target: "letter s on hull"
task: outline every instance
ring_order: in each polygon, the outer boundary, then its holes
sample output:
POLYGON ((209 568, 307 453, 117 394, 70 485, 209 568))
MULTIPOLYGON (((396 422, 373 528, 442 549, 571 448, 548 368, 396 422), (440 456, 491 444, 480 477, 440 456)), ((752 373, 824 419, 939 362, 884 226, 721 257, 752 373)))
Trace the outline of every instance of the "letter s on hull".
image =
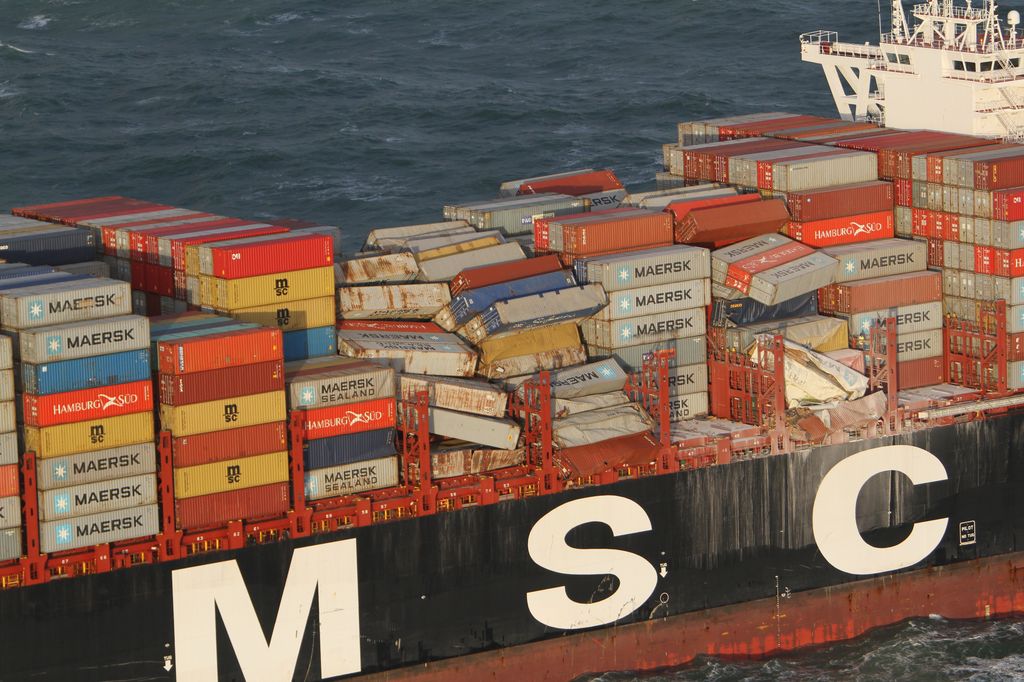
POLYGON ((565 538, 569 531, 586 523, 605 523, 616 537, 653 530, 648 514, 634 501, 619 496, 596 496, 572 501, 553 509, 535 524, 528 538, 528 549, 531 559, 541 567, 566 575, 615 575, 621 582, 614 594, 598 602, 578 603, 569 598, 564 586, 527 593, 527 605, 534 619, 550 627, 567 630, 580 629, 610 624, 632 613, 648 599, 655 589, 658 578, 655 568, 641 556, 625 551, 609 549, 577 549, 566 544, 565 538))
POLYGON ((823 556, 835 568, 854 575, 869 575, 902 569, 915 564, 927 557, 940 543, 948 525, 948 518, 916 523, 910 535, 902 542, 892 547, 878 548, 866 543, 861 536, 857 525, 856 506, 859 493, 868 480, 879 473, 895 471, 905 474, 915 485, 947 480, 947 473, 942 463, 931 453, 913 446, 898 445, 871 449, 855 454, 836 464, 824 477, 815 498, 812 514, 812 527, 815 540, 823 556))

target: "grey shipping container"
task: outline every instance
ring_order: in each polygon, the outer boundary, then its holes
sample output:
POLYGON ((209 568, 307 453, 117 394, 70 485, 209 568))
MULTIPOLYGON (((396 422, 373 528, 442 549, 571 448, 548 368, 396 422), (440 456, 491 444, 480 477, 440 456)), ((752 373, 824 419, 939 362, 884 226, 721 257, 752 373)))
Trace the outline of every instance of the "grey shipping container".
POLYGON ((775 305, 823 287, 836 281, 837 263, 835 259, 819 251, 753 276, 747 296, 765 305, 775 305))
POLYGON ((654 315, 650 315, 608 322, 592 319, 585 320, 581 325, 581 332, 587 344, 608 348, 616 348, 706 334, 706 316, 703 308, 698 308, 654 315))
POLYGON ((15 464, 19 463, 18 439, 16 431, 11 431, 6 433, 0 433, 0 466, 15 464))
POLYGON ((649 431, 654 422, 643 408, 635 404, 629 404, 580 413, 553 422, 553 440, 557 447, 564 448, 591 444, 622 436, 649 431))
POLYGON ((82 320, 128 314, 131 310, 131 291, 127 282, 97 278, 4 291, 0 303, 0 322, 3 326, 15 329, 26 329, 82 320))
POLYGON ((428 319, 434 316, 451 300, 448 286, 440 283, 420 283, 414 284, 372 285, 368 286, 342 287, 337 290, 339 316, 343 319, 428 319))
POLYGON ((390 254, 371 255, 341 262, 336 269, 341 271, 337 279, 339 283, 358 284, 381 282, 408 282, 416 279, 419 271, 419 266, 414 256, 409 251, 390 254))
POLYGON ((485 381, 435 377, 402 375, 399 379, 401 396, 406 400, 414 400, 420 391, 426 391, 428 395, 429 405, 444 409, 498 418, 503 417, 507 409, 507 393, 499 388, 485 381))
POLYGON ((418 279, 423 282, 449 282, 461 271, 468 268, 526 259, 526 256, 518 242, 512 242, 436 258, 420 263, 420 273, 418 279))
POLYGON ((692 337, 612 349, 588 345, 587 350, 591 358, 600 358, 609 357, 614 358, 626 371, 635 372, 642 370, 644 360, 652 357, 657 350, 675 350, 675 356, 670 362, 670 366, 690 365, 707 361, 707 336, 697 336, 692 337))
POLYGON ((505 238, 497 230, 487 231, 470 231, 463 233, 451 233, 440 235, 427 235, 407 240, 404 248, 417 255, 423 252, 454 245, 471 243, 484 238, 490 238, 498 240, 494 243, 505 243, 505 238))
POLYGON ((776 234, 768 234, 751 238, 710 253, 712 272, 711 276, 714 282, 721 284, 725 282, 729 265, 779 247, 791 241, 786 237, 776 234))
POLYGON ((98 451, 36 460, 37 482, 39 490, 48 490, 82 485, 115 479, 156 473, 157 467, 156 449, 154 443, 144 443, 98 451))
POLYGON ((903 334, 899 334, 897 338, 897 362, 904 362, 943 355, 943 333, 941 329, 903 334))
POLYGON ((532 232, 534 218, 541 216, 546 218, 575 213, 586 212, 590 205, 590 199, 553 194, 526 195, 507 200, 501 203, 496 202, 470 210, 469 223, 482 230, 498 230, 507 235, 527 234, 532 232))
POLYGON ((74 274, 84 274, 101 278, 109 278, 111 274, 111 269, 107 263, 100 261, 88 261, 84 262, 53 266, 58 270, 74 274))
POLYGON ((46 363, 148 348, 150 341, 150 328, 148 318, 138 315, 124 315, 98 320, 91 320, 56 326, 41 327, 20 332, 18 336, 20 360, 29 363, 46 363))
POLYGON ((915 240, 895 239, 887 239, 875 241, 827 248, 822 251, 839 261, 835 282, 845 282, 927 270, 927 243, 915 240))
POLYGON ((290 362, 285 364, 285 375, 288 394, 289 409, 306 409, 353 403, 395 396, 395 373, 393 368, 379 363, 348 358, 333 357, 319 362, 315 360, 290 362))
POLYGON ((0 561, 6 561, 18 558, 22 555, 22 540, 20 528, 10 528, 0 532, 0 561))
POLYGON ((397 370, 412 374, 428 374, 440 376, 453 376, 470 377, 474 375, 477 359, 476 352, 467 346, 454 334, 408 334, 406 338, 393 340, 358 340, 352 337, 352 333, 343 330, 338 332, 338 352, 349 357, 384 360, 397 370))
POLYGON ((710 277, 710 253, 707 249, 684 245, 675 245, 620 254, 582 259, 582 266, 574 268, 581 283, 598 283, 605 287, 606 291, 626 290, 710 277))
POLYGON ((943 324, 943 314, 941 302, 932 302, 848 315, 839 314, 836 316, 847 320, 851 334, 869 334, 872 328, 879 325, 890 317, 895 318, 898 332, 902 334, 907 333, 941 329, 943 324))
POLYGON ((352 494, 396 486, 398 482, 398 457, 387 457, 346 464, 305 472, 305 488, 307 500, 316 500, 352 494))
POLYGON ((431 407, 429 411, 430 433, 499 449, 512 449, 517 446, 521 426, 509 419, 498 419, 438 408, 431 407))
POLYGON ((0 433, 7 433, 15 430, 17 423, 15 404, 14 400, 10 400, 5 402, 0 402, 0 433))
POLYGON ((0 529, 14 528, 21 525, 21 498, 18 495, 0 498, 0 529))
MULTIPOLYGON (((551 397, 568 399, 623 390, 628 378, 626 373, 614 358, 609 358, 576 367, 572 367, 555 371, 550 373, 551 397)), ((518 390, 527 381, 539 377, 528 376, 511 379, 505 383, 509 390, 518 390)))
POLYGON ((0 371, 9 370, 13 368, 13 357, 14 341, 12 337, 4 334, 0 334, 0 371))
POLYGON ((708 393, 705 391, 671 396, 668 402, 669 406, 669 421, 673 423, 708 414, 708 393))
POLYGON ((368 251, 402 245, 409 238, 431 234, 445 233, 467 228, 472 229, 466 221, 446 221, 441 222, 382 228, 376 228, 370 231, 365 241, 363 250, 368 251))
POLYGON ((41 521, 50 521, 124 509, 156 503, 157 499, 156 474, 145 474, 39 492, 39 516, 41 521))
POLYGON ((40 523, 40 542, 42 552, 49 553, 75 549, 95 545, 144 537, 154 535, 159 531, 159 517, 158 504, 144 506, 61 520, 40 523))
POLYGON ((710 281, 704 279, 681 282, 613 292, 609 294, 609 305, 593 316, 597 319, 605 321, 620 320, 625 318, 671 312, 706 306, 711 303, 710 281))

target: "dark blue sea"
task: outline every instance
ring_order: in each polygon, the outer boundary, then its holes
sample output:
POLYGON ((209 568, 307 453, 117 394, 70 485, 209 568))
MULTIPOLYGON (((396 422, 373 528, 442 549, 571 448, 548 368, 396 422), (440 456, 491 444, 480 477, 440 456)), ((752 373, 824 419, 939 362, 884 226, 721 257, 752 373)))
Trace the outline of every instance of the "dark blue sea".
MULTIPOLYGON (((771 110, 824 114, 834 113, 821 71, 799 61, 798 33, 828 27, 852 42, 878 38, 876 1, 779 0, 757 3, 732 0, 596 0, 579 2, 420 0, 416 2, 296 0, 0 0, 0 208, 103 194, 120 194, 241 217, 311 219, 344 227, 347 247, 355 250, 372 227, 438 220, 444 202, 491 197, 502 180, 582 167, 612 167, 633 190, 651 187, 663 142, 672 141, 680 120, 771 110)), ((897 626, 855 641, 769 662, 700 661, 680 671, 638 678, 647 680, 1016 679, 1024 678, 1024 624, 1014 621, 966 625, 926 619, 897 626)), ((611 682, 636 679, 636 674, 616 673, 597 678, 611 682)))

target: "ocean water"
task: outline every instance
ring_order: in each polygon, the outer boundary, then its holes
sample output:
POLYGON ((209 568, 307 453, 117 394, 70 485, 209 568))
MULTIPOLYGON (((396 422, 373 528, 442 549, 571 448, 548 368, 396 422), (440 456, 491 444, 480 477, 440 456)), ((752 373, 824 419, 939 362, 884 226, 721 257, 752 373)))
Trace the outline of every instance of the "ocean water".
MULTIPOLYGON (((593 0, 585 2, 422 0, 415 2, 296 0, 0 0, 0 208, 103 194, 120 194, 241 217, 297 217, 339 225, 346 231, 346 247, 355 250, 372 227, 438 220, 444 202, 491 197, 502 180, 581 167, 611 167, 634 190, 648 187, 659 165, 661 144, 672 140, 679 120, 772 109, 827 115, 834 110, 820 69, 800 63, 797 36, 803 31, 829 27, 851 42, 878 37, 876 2, 785 0, 757 3, 728 0, 593 0)), ((1024 676, 1024 622, 958 623, 924 620, 887 629, 856 641, 766 662, 700 661, 679 671, 639 677, 629 673, 604 674, 599 680, 1019 679, 1024 676)))

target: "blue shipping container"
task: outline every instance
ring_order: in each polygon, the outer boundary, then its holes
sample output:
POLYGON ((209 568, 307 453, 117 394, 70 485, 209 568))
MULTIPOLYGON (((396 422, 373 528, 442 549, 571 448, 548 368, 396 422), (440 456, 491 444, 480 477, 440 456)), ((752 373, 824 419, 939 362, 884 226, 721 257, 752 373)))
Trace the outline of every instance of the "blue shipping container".
POLYGON ((283 334, 283 348, 285 361, 291 361, 323 356, 336 355, 337 351, 336 330, 334 326, 329 326, 303 330, 292 331, 283 334))
POLYGON ((150 351, 146 349, 44 364, 21 363, 21 390, 26 393, 45 395, 143 380, 151 378, 150 351))
POLYGON ((749 298, 745 298, 730 300, 714 300, 712 314, 712 326, 747 325, 762 322, 794 317, 803 317, 817 314, 817 292, 813 291, 797 297, 769 306, 749 298))
POLYGON ((22 277, 21 275, 0 280, 0 290, 11 290, 31 287, 45 285, 62 283, 87 279, 96 279, 86 275, 82 275, 56 271, 51 271, 22 277))
POLYGON ((396 453, 396 428, 389 428, 306 441, 303 452, 304 467, 307 471, 393 455, 396 453))
POLYGON ((463 292, 452 298, 450 307, 457 323, 461 326, 496 302, 523 296, 542 293, 575 286, 575 280, 571 273, 562 271, 533 276, 510 282, 497 284, 463 292))
POLYGON ((0 270, 0 280, 5 280, 39 275, 56 272, 53 268, 46 266, 25 266, 21 267, 0 270))
POLYGON ((6 259, 25 263, 31 265, 62 265, 86 261, 95 257, 96 249, 95 235, 91 231, 70 227, 64 227, 54 225, 53 229, 13 235, 6 235, 0 231, 0 253, 6 259))

